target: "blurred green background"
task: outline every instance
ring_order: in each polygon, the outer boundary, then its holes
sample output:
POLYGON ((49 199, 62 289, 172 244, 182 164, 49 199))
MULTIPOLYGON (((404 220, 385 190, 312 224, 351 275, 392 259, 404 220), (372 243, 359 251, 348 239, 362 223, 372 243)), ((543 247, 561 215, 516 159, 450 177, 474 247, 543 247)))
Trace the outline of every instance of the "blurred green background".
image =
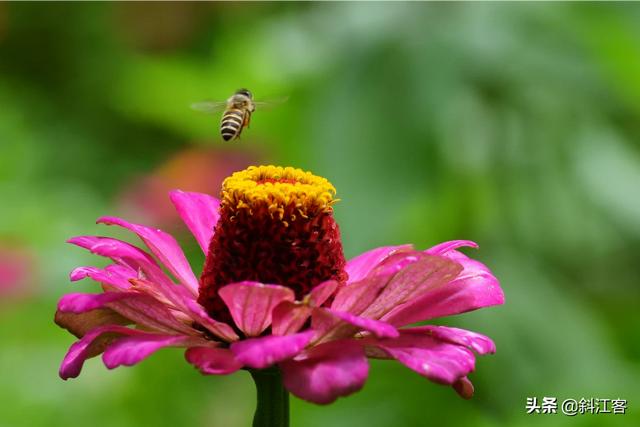
POLYGON ((109 371, 96 359, 89 360, 80 378, 64 382, 57 377, 58 366, 73 338, 52 323, 56 300, 66 292, 97 289, 91 282, 68 283, 67 273, 77 265, 103 265, 103 261, 63 242, 73 235, 116 232, 93 224, 99 215, 114 214, 166 228, 178 235, 198 272, 204 258, 171 211, 165 192, 171 188, 217 193, 222 177, 253 163, 270 163, 303 167, 332 180, 342 201, 335 207, 348 257, 375 246, 413 242, 421 249, 447 239, 473 239, 482 247, 471 254, 489 265, 503 283, 507 304, 443 320, 489 335, 497 342, 497 355, 478 359, 473 401, 462 401, 450 389, 431 383, 397 363, 375 361, 364 390, 325 408, 292 399, 292 426, 640 426, 640 310, 640 4, 626 4, 182 3, 30 4, 0 3, 0 338, 0 427, 45 426, 249 426, 255 403, 253 384, 246 372, 226 377, 203 377, 185 363, 180 350, 164 350, 135 367, 109 371), (204 99, 224 99, 239 87, 249 87, 258 99, 289 95, 289 102, 271 111, 258 112, 239 143, 221 143, 217 117, 192 112, 188 104, 204 99), (525 399, 535 397, 628 399, 628 415, 525 415, 525 399))

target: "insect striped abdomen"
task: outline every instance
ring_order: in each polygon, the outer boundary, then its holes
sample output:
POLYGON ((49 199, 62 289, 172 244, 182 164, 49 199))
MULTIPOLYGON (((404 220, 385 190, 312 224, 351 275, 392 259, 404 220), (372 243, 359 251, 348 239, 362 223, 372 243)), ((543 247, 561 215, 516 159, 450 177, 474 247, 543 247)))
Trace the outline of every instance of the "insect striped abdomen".
POLYGON ((244 124, 245 118, 245 113, 242 109, 233 108, 225 111, 222 118, 221 125, 221 133, 222 137, 226 142, 239 136, 244 124))

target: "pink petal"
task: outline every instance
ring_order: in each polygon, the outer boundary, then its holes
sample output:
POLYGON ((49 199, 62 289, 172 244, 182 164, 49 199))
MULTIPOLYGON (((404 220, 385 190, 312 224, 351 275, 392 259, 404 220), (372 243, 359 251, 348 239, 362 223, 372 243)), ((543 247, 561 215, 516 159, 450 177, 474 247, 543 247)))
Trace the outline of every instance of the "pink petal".
POLYGON ((346 263, 345 270, 348 275, 348 279, 347 283, 357 282, 365 278, 380 263, 393 254, 401 251, 412 250, 412 245, 400 245, 398 246, 390 246, 380 247, 366 252, 353 258, 346 263))
MULTIPOLYGON (((238 337, 230 326, 211 320, 196 302, 194 296, 183 287, 174 285, 164 274, 151 258, 138 249, 129 246, 126 250, 133 248, 133 254, 139 257, 137 261, 131 261, 130 257, 125 257, 129 262, 122 265, 111 265, 103 269, 92 267, 80 267, 71 272, 71 280, 79 280, 88 276, 97 281, 111 285, 120 290, 132 290, 144 292, 163 303, 179 309, 218 336, 231 340, 238 337), (130 265, 138 265, 143 272, 148 272, 155 277, 163 281, 159 283, 139 278, 137 273, 130 265)), ((97 246, 103 248, 110 246, 103 243, 97 246)), ((88 243, 90 239, 82 238, 84 243, 88 243)))
POLYGON ((473 397, 474 391, 474 387, 470 380, 466 377, 462 377, 456 381, 453 385, 454 390, 464 399, 469 399, 473 397))
POLYGON ((100 294, 68 294, 62 297, 58 305, 58 310, 62 312, 75 313, 82 313, 104 307, 109 308, 126 318, 140 325, 170 334, 178 332, 192 335, 196 333, 194 329, 177 320, 165 306, 150 296, 134 292, 107 292, 100 294))
POLYGON ((233 328, 225 323, 211 319, 201 305, 182 287, 172 285, 164 286, 159 286, 143 279, 132 279, 131 281, 134 285, 136 289, 141 289, 154 295, 158 295, 162 298, 166 299, 184 314, 205 328, 216 336, 226 341, 236 341, 238 337, 233 328))
POLYGON ((489 337, 467 330, 451 327, 428 325, 419 327, 402 329, 403 333, 412 333, 429 335, 436 339, 463 346, 475 351, 478 355, 494 354, 496 350, 494 342, 489 337))
POLYGON ((393 326, 381 321, 361 317, 345 312, 324 308, 318 308, 314 310, 312 318, 312 328, 318 332, 318 339, 323 336, 323 342, 332 339, 351 337, 359 331, 363 330, 371 332, 381 338, 394 338, 399 336, 398 330, 393 326))
POLYGON ((395 274, 399 272, 407 266, 416 262, 424 257, 424 252, 407 249, 392 254, 383 260, 369 275, 369 277, 376 275, 382 275, 395 274))
POLYGON ((445 244, 439 245, 424 252, 431 251, 439 246, 443 246, 439 251, 440 255, 457 262, 462 265, 464 269, 462 275, 475 275, 484 273, 492 275, 491 270, 480 262, 470 258, 458 250, 452 249, 453 243, 458 243, 457 247, 462 246, 459 242, 467 242, 466 246, 478 247, 474 242, 462 241, 455 241, 453 242, 446 242, 450 245, 445 244))
POLYGON ((314 331, 307 331, 301 333, 283 336, 272 335, 263 337, 248 339, 233 343, 230 348, 239 362, 248 367, 258 369, 262 369, 270 366, 274 364, 291 358, 299 354, 311 340, 315 333, 314 331))
POLYGON ((272 319, 272 311, 277 305, 284 301, 294 301, 294 294, 292 290, 283 286, 273 285, 267 285, 255 282, 245 281, 224 286, 219 291, 220 296, 228 307, 234 321, 240 330, 248 336, 259 336, 265 329, 271 325, 272 319))
POLYGON ((275 307, 272 313, 272 333, 275 335, 286 335, 294 333, 301 329, 308 319, 311 314, 313 307, 319 307, 330 298, 338 287, 338 282, 330 280, 320 284, 313 289, 305 299, 306 302, 295 302, 285 301, 275 307))
POLYGON ((134 297, 123 299, 106 304, 106 306, 117 312, 123 316, 134 321, 136 324, 162 332, 169 334, 173 334, 178 333, 192 335, 200 334, 191 327, 180 321, 169 311, 167 307, 156 300, 143 294, 139 294, 134 297))
POLYGON ((334 293, 338 287, 338 282, 332 280, 322 282, 322 283, 314 287, 311 291, 309 295, 309 305, 313 307, 318 307, 325 303, 334 293))
POLYGON ((272 333, 275 335, 286 335, 294 333, 301 329, 308 319, 313 309, 309 305, 290 301, 284 301, 275 307, 272 313, 272 333))
POLYGON ((313 348, 300 360, 288 360, 280 364, 283 374, 283 381, 286 388, 295 395, 302 399, 319 404, 329 404, 341 396, 346 396, 360 390, 364 384, 368 375, 368 363, 362 347, 356 342, 352 340, 341 340, 327 343, 313 348))
POLYGON ((478 244, 472 241, 466 240, 455 240, 441 243, 426 250, 425 249, 425 253, 432 255, 443 255, 447 253, 460 247, 466 247, 479 248, 478 244))
POLYGON ((147 333, 137 335, 119 338, 110 343, 104 352, 102 358, 105 365, 108 369, 113 369, 119 366, 133 366, 146 358, 161 348, 170 347, 185 347, 200 344, 206 344, 205 340, 189 336, 179 335, 163 335, 147 333))
POLYGON ((438 383, 451 385, 474 370, 475 358, 472 352, 464 347, 444 342, 423 334, 401 331, 401 338, 380 340, 375 345, 384 350, 397 360, 406 366, 433 381, 438 383))
POLYGON ((197 368, 202 374, 209 375, 224 375, 232 373, 242 368, 242 364, 236 360, 233 354, 229 349, 225 349, 205 347, 192 347, 187 350, 185 354, 186 360, 197 368))
POLYGON ((103 269, 88 266, 75 268, 70 274, 70 281, 78 281, 88 277, 98 282, 113 286, 120 290, 125 290, 130 288, 130 284, 129 279, 137 276, 137 272, 129 267, 120 265, 109 265, 103 269))
POLYGON ((57 325, 67 330, 77 337, 81 338, 89 331, 99 326, 108 325, 126 325, 132 322, 110 309, 104 308, 97 309, 82 313, 63 312, 59 310, 56 311, 54 320, 57 325))
POLYGON ((366 278, 354 283, 349 284, 340 288, 331 305, 332 309, 348 312, 359 315, 369 308, 379 297, 383 292, 384 289, 390 285, 392 280, 395 280, 396 275, 406 267, 428 256, 421 252, 408 250, 396 252, 390 255, 381 262, 374 270, 370 272, 366 278))
POLYGON ((137 330, 117 325, 106 325, 95 328, 87 333, 70 347, 62 362, 59 372, 60 377, 64 380, 77 377, 80 373, 85 360, 100 354, 111 340, 118 336, 125 335, 132 335, 144 333, 137 330))
POLYGON ((192 299, 186 299, 185 303, 188 314, 198 323, 216 336, 228 342, 236 341, 239 337, 230 325, 211 319, 202 306, 192 299))
POLYGON ((416 261, 403 267, 389 282, 371 305, 359 315, 365 317, 379 319, 398 306, 412 300, 430 290, 439 288, 448 283, 459 274, 462 269, 460 265, 443 257, 421 254, 416 261))
POLYGON ((122 219, 115 217, 101 217, 96 222, 111 225, 117 225, 126 228, 138 235, 153 253, 168 270, 186 287, 196 296, 198 292, 198 282, 186 259, 182 250, 173 237, 159 229, 154 229, 141 225, 130 223, 122 219))
POLYGON ((331 308, 335 310, 349 312, 355 314, 359 314, 369 307, 392 278, 394 274, 376 274, 359 281, 340 288, 331 304, 331 308))
POLYGON ((386 315, 382 319, 396 326, 400 326, 439 317, 462 313, 485 307, 504 304, 504 295, 498 281, 488 270, 484 265, 476 261, 468 259, 455 250, 456 254, 456 261, 463 266, 463 271, 457 278, 444 286, 429 290, 415 299, 397 307, 386 315))
POLYGON ((87 312, 104 306, 108 303, 125 298, 129 298, 132 294, 123 292, 106 292, 108 293, 95 294, 73 293, 67 294, 62 297, 58 303, 58 310, 62 312, 79 313, 87 312))
POLYGON ((186 192, 178 190, 170 191, 169 196, 179 215, 192 233, 203 251, 206 254, 208 250, 209 243, 213 235, 214 228, 219 218, 219 200, 206 194, 194 192, 186 192))
MULTIPOLYGON (((153 258, 144 251, 126 242, 116 239, 106 237, 92 236, 79 236, 68 240, 68 242, 86 249, 98 255, 110 258, 119 265, 132 270, 136 273, 130 277, 137 277, 140 271, 150 280, 156 283, 171 285, 171 281, 157 264, 153 258)), ((73 273, 72 281, 76 277, 80 277, 80 273, 73 273)), ((124 268, 120 272, 125 273, 124 268)))

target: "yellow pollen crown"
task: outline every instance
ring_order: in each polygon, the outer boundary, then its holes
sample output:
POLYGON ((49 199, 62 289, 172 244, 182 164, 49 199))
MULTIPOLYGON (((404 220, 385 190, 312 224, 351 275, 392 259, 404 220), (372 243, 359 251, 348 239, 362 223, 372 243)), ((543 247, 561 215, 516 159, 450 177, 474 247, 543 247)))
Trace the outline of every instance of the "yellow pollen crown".
POLYGON ((221 198, 222 207, 234 211, 247 209, 250 215, 257 208, 266 207, 271 216, 277 215, 282 220, 285 214, 293 220, 299 215, 305 218, 316 213, 331 211, 331 206, 339 200, 334 198, 336 191, 332 184, 326 179, 293 167, 270 166, 251 166, 242 171, 235 172, 223 182, 221 198))

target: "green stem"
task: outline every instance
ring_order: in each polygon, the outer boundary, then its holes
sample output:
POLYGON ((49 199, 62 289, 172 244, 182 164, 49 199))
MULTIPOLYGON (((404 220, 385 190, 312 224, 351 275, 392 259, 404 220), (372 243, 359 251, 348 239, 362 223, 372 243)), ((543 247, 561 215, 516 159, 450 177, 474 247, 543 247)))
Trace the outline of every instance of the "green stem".
POLYGON ((289 396, 288 392, 283 386, 281 373, 278 368, 271 368, 260 370, 249 370, 256 385, 257 393, 257 407, 254 416, 253 427, 289 427, 289 396))

